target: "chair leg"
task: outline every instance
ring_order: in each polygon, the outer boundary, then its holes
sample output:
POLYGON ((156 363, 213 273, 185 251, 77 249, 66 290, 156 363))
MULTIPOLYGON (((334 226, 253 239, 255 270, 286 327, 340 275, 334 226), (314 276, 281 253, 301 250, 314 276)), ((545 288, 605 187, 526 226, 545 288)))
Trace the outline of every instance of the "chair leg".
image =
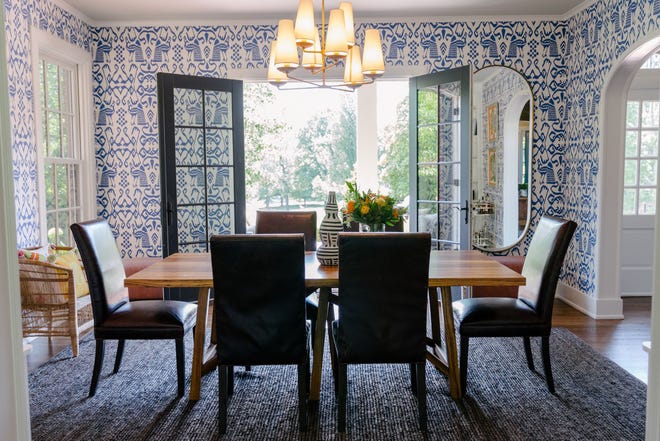
POLYGON ((104 359, 104 355, 105 343, 103 339, 96 339, 95 359, 93 369, 93 373, 89 393, 89 398, 95 395, 96 390, 100 374, 104 359))
POLYGON ((71 342, 72 349, 72 353, 74 358, 78 356, 79 350, 79 336, 77 332, 78 331, 72 331, 70 338, 71 342))
POLYGON ((416 368, 416 364, 414 363, 410 363, 409 366, 410 371, 411 389, 414 395, 418 394, 417 393, 417 383, 416 368))
POLYGON ((177 396, 180 397, 184 395, 185 385, 185 351, 184 341, 183 337, 175 339, 176 358, 177 372, 177 382, 178 386, 177 391, 177 396))
POLYGON ((315 338, 316 321, 317 315, 317 308, 313 305, 306 302, 306 319, 310 321, 311 325, 311 338, 313 342, 315 338))
POLYGON ((463 396, 466 392, 467 379, 468 361, 469 337, 465 336, 461 335, 460 340, 460 385, 463 396))
POLYGON ((337 396, 338 402, 338 430, 341 434, 345 432, 346 420, 347 389, 347 364, 343 363, 338 363, 338 392, 337 396))
POLYGON ((228 381, 227 379, 228 394, 229 396, 233 395, 234 391, 234 366, 229 366, 227 367, 228 371, 228 381))
POLYGON ((554 382, 552 374, 550 357, 549 344, 549 336, 543 336, 541 339, 542 359, 543 361, 544 371, 546 378, 547 385, 550 392, 554 394, 555 390, 554 382))
POLYGON ((297 369, 298 377, 298 402, 299 424, 299 431, 307 431, 307 388, 306 384, 308 384, 307 379, 308 362, 306 360, 299 364, 297 369))
POLYGON ((333 322, 335 318, 334 311, 334 307, 331 302, 328 306, 327 320, 328 338, 329 343, 330 357, 332 372, 334 377, 336 377, 337 366, 336 347, 334 338, 331 330, 333 322))
POLYGON ((523 337, 524 347, 528 368, 533 371, 534 371, 534 364, 533 357, 531 349, 530 337, 529 336, 525 336, 523 337))
POLYGON ((420 429, 423 433, 427 431, 427 413, 426 390, 425 362, 415 363, 416 392, 418 403, 418 408, 420 429))
POLYGON ((229 366, 220 365, 218 366, 219 380, 219 401, 218 424, 220 436, 226 434, 227 422, 227 412, 228 390, 228 372, 229 366))
POLYGON ((118 373, 122 361, 125 345, 125 340, 121 339, 123 340, 118 340, 118 342, 113 373, 114 374, 118 373))
POLYGON ((306 392, 308 397, 309 397, 311 386, 311 376, 310 355, 310 350, 308 346, 306 354, 305 370, 306 368, 305 375, 306 375, 305 380, 306 392))

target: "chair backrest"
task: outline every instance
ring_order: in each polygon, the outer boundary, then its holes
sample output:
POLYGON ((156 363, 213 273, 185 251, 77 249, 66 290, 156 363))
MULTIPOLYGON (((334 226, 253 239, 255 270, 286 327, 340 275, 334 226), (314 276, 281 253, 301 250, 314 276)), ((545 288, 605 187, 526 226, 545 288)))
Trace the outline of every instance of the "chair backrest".
POLYGON ((317 223, 317 216, 316 211, 293 211, 271 210, 258 210, 256 215, 255 234, 278 234, 303 233, 305 241, 305 251, 313 251, 316 249, 317 223))
POLYGON ((339 323, 337 343, 339 360, 348 363, 378 363, 417 362, 425 360, 425 348, 428 276, 431 239, 429 233, 339 233, 339 323))
POLYGON ((303 234, 284 234, 280 235, 214 235, 210 240, 215 296, 216 327, 219 363, 228 365, 295 364, 305 361, 307 344, 305 313, 305 271, 303 234))
POLYGON ((577 224, 572 221, 549 216, 543 216, 538 224, 526 255, 521 274, 526 277, 526 285, 519 288, 518 297, 537 311, 540 316, 550 323, 556 288, 565 256, 577 224))
POLYGON ((103 218, 74 224, 70 227, 81 257, 86 274, 89 287, 95 326, 101 326, 108 315, 128 301, 128 291, 124 286, 125 273, 121 257, 109 224, 103 218))

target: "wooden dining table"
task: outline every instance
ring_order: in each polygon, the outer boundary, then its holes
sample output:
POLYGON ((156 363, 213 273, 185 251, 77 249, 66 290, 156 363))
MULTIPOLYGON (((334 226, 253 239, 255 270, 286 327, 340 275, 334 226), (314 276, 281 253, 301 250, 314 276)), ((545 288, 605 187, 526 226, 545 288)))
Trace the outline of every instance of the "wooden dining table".
MULTIPOLYGON (((461 398, 461 392, 457 350, 453 317, 451 288, 465 286, 519 286, 525 284, 525 277, 479 251, 445 251, 433 250, 430 257, 429 270, 429 311, 431 334, 427 339, 427 359, 448 377, 450 395, 456 399, 461 398)), ((190 400, 199 400, 202 376, 213 369, 217 363, 214 331, 211 332, 210 344, 206 344, 210 291, 213 285, 210 253, 175 253, 125 279, 125 287, 198 288, 198 309, 194 339, 190 394, 190 400)), ((313 251, 305 254, 305 287, 319 288, 319 300, 315 334, 310 391, 310 400, 319 400, 327 314, 332 288, 339 287, 339 272, 337 266, 320 266, 313 251)))

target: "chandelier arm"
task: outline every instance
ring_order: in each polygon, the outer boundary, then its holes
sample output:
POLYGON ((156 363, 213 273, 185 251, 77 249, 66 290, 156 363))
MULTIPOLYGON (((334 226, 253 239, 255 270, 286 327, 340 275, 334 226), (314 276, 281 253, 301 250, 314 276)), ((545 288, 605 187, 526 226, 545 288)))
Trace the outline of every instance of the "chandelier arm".
POLYGON ((324 73, 328 70, 338 65, 338 61, 335 61, 331 64, 325 64, 321 67, 317 68, 309 69, 309 71, 312 75, 316 75, 323 72, 324 73))

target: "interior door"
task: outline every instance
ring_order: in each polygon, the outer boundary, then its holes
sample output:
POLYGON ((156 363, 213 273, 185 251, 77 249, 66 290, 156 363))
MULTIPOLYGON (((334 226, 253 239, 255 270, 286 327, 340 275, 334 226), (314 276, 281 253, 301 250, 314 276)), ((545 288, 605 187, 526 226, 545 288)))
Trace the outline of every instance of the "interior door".
POLYGON ((469 65, 451 70, 410 78, 410 186, 411 192, 410 219, 411 231, 427 231, 431 233, 433 249, 454 250, 470 248, 470 231, 468 205, 470 190, 470 81, 471 69, 469 65))
MULTIPOLYGON (((245 233, 245 194, 242 81, 158 73, 160 151, 163 257, 178 252, 209 252, 208 240, 212 234, 245 233)), ((196 292, 170 291, 167 296, 176 299, 196 299, 196 292)))

